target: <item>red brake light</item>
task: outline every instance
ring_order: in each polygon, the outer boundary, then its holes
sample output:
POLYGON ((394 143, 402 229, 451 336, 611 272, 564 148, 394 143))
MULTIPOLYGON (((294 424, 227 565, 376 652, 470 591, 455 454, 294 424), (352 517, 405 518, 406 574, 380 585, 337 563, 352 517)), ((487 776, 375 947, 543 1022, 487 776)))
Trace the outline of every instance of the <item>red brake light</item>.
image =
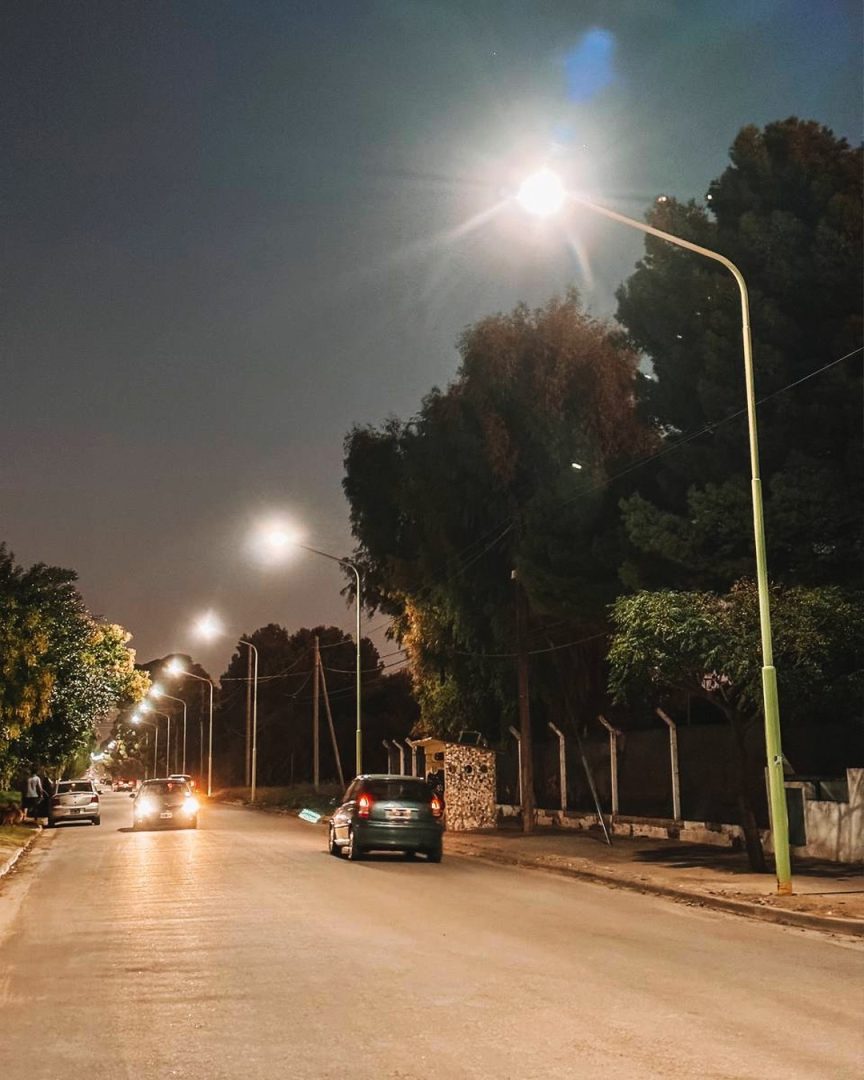
POLYGON ((443 803, 437 795, 433 795, 431 801, 431 810, 434 817, 441 817, 443 812, 443 803))
POLYGON ((373 801, 371 797, 368 794, 364 793, 358 797, 357 804, 358 816, 365 818, 369 817, 370 812, 373 801))

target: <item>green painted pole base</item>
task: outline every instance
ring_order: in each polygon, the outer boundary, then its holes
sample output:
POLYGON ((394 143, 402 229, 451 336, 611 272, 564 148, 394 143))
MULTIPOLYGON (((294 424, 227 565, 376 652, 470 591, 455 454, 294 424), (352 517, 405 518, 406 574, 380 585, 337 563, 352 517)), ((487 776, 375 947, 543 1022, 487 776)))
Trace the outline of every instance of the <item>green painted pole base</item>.
POLYGON ((787 895, 792 894, 791 867, 788 823, 779 722, 779 708, 776 675, 776 669, 772 666, 762 668, 762 678, 765 713, 765 732, 768 768, 770 814, 778 893, 787 895))

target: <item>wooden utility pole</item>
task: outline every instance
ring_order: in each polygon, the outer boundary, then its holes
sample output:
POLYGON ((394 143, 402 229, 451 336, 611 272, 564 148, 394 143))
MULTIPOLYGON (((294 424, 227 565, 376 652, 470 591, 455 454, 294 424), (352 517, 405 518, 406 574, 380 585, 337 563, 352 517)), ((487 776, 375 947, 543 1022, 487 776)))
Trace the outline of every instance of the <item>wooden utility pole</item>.
POLYGON ((316 791, 319 789, 320 774, 319 731, 319 681, 320 663, 319 638, 316 634, 314 641, 313 699, 313 784, 316 791))
POLYGON ((336 736, 325 675, 319 652, 318 661, 318 667, 320 674, 325 706, 331 738, 340 785, 344 789, 345 783, 340 753, 336 736))
POLYGON ((533 832, 535 812, 533 763, 533 743, 531 725, 529 688, 529 662, 527 652, 526 637, 528 608, 526 595, 515 568, 511 574, 516 590, 516 621, 519 722, 521 757, 520 779, 523 829, 524 834, 533 832))
POLYGON ((250 648, 247 658, 246 699, 245 728, 245 757, 244 780, 245 786, 250 787, 251 781, 252 709, 252 652, 250 648))

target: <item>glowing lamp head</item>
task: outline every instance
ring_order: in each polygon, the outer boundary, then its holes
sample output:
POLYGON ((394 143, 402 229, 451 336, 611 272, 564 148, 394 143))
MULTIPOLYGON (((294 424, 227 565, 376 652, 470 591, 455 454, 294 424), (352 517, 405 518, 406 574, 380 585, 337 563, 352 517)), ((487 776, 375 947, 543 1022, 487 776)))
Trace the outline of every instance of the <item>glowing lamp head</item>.
POLYGON ((148 713, 152 712, 152 705, 147 701, 145 700, 139 703, 139 709, 140 713, 148 713))
POLYGON ((168 664, 165 669, 170 676, 178 676, 185 673, 185 667, 182 661, 177 658, 173 658, 168 664))
POLYGON ((149 690, 149 695, 158 698, 163 696, 165 692, 163 688, 158 683, 154 683, 149 690))
POLYGON ((195 636, 200 639, 207 641, 212 641, 223 635, 224 628, 220 619, 214 612, 208 611, 199 617, 196 621, 193 628, 195 636))
POLYGON ((255 553, 262 562, 273 565, 282 562, 296 550, 300 542, 301 538, 297 531, 285 523, 276 521, 263 524, 257 528, 252 541, 255 553))
POLYGON ((136 712, 131 718, 130 722, 136 726, 140 725, 141 721, 141 717, 136 712))
POLYGON ((566 195, 565 189, 560 177, 550 169, 544 168, 526 178, 521 185, 516 197, 521 206, 531 214, 540 217, 546 217, 555 214, 563 205, 566 195))

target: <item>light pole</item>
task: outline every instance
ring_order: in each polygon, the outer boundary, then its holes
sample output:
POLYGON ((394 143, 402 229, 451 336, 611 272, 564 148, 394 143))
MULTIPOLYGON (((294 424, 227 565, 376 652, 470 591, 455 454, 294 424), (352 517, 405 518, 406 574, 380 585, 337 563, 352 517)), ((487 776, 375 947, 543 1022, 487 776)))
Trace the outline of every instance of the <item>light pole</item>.
POLYGON ((155 697, 167 699, 181 704, 183 709, 183 736, 182 767, 180 771, 186 775, 187 731, 187 705, 184 700, 173 696, 164 691, 161 687, 157 684, 152 687, 150 691, 155 697))
POLYGON ((356 564, 347 559, 335 556, 299 542, 296 546, 306 551, 320 556, 350 568, 354 574, 356 581, 355 606, 355 631, 356 665, 355 681, 356 707, 355 754, 356 775, 362 774, 362 720, 361 687, 361 577, 359 569, 356 564))
POLYGON ((723 255, 566 191, 560 180, 551 170, 544 169, 524 181, 517 198, 528 211, 540 216, 553 214, 568 200, 594 213, 696 253, 721 264, 732 274, 739 289, 747 407, 751 476, 751 487, 762 654, 762 680, 769 790, 775 864, 779 894, 791 894, 792 890, 787 811, 784 784, 776 672, 774 665, 758 444, 755 394, 748 291, 743 275, 736 265, 723 255))
MULTIPOLYGON (((257 706, 259 655, 257 647, 246 638, 239 638, 238 643, 246 646, 250 649, 253 660, 252 738, 250 780, 250 801, 255 802, 257 787, 257 706)), ((223 631, 223 625, 220 619, 211 611, 201 616, 195 624, 195 633, 206 640, 212 640, 222 635, 223 631)))
POLYGON ((136 714, 131 719, 131 723, 136 726, 143 724, 154 729, 155 734, 154 741, 154 749, 153 772, 155 778, 157 771, 158 739, 158 723, 147 721, 136 714))
POLYGON ((176 677, 182 676, 190 677, 209 685, 209 725, 208 748, 207 786, 207 797, 211 796, 212 792, 213 737, 213 697, 214 685, 210 679, 200 676, 187 670, 179 660, 175 659, 170 662, 167 668, 168 673, 176 677))
POLYGON ((140 703, 139 708, 141 711, 161 716, 166 719, 167 723, 166 730, 166 775, 170 774, 171 726, 171 718, 170 714, 154 708, 152 704, 145 700, 140 703))

